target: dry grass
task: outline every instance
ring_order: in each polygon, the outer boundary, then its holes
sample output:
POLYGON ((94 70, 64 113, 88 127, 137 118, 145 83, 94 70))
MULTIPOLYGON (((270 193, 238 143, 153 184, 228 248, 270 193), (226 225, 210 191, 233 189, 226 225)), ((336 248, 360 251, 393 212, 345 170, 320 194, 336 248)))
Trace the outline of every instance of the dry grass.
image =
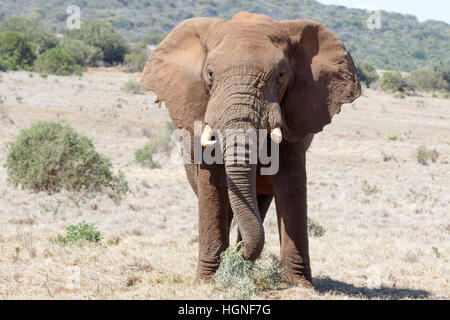
MULTIPOLYGON (((125 172, 132 192, 118 206, 106 195, 92 195, 32 193, 6 186, 6 169, 0 168, 0 299, 21 299, 220 299, 224 295, 213 285, 192 285, 196 265, 198 245, 197 201, 187 182, 176 152, 160 155, 161 168, 150 170, 135 163, 134 152, 148 142, 148 132, 164 132, 168 118, 167 110, 152 103, 154 96, 125 93, 120 88, 130 75, 119 72, 86 72, 83 77, 29 77, 25 71, 1 75, 0 92, 2 99, 0 118, 0 143, 13 140, 20 130, 29 126, 33 121, 66 119, 78 131, 92 138, 98 151, 112 159, 114 167, 125 172), (59 233, 64 235, 66 226, 79 224, 82 220, 95 225, 104 237, 100 245, 88 243, 63 248, 55 242, 59 233)), ((379 92, 367 91, 359 101, 344 108, 333 124, 316 137, 308 154, 309 213, 326 231, 323 237, 310 237, 311 256, 315 290, 294 287, 257 293, 259 297, 266 299, 408 299, 450 298, 449 260, 450 256, 449 183, 450 140, 448 134, 450 107, 447 100, 408 97, 400 100, 379 92), (439 158, 425 167, 417 162, 416 153, 421 145, 439 151, 439 158), (396 161, 384 161, 380 153, 395 154, 396 161), (427 108, 417 108, 418 100, 426 104, 427 108), (391 135, 402 139, 389 140, 391 135), (370 192, 375 185, 378 192, 370 192)), ((265 256, 277 255, 279 250, 275 211, 273 205, 269 210, 265 226, 267 233, 265 256)), ((4 163, 7 151, 1 146, 0 163, 4 163)))

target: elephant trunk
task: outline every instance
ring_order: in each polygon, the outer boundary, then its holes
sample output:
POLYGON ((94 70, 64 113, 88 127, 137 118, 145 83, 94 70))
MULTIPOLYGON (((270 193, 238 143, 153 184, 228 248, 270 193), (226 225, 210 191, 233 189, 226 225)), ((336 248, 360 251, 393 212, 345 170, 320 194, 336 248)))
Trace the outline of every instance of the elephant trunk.
POLYGON ((224 153, 225 166, 229 198, 232 210, 241 234, 244 246, 242 252, 244 259, 252 261, 256 260, 260 255, 262 251, 264 243, 264 231, 257 204, 256 185, 256 164, 247 164, 248 160, 249 147, 244 138, 238 134, 233 134, 235 135, 227 136, 224 153), (237 154, 235 157, 235 150, 237 154))

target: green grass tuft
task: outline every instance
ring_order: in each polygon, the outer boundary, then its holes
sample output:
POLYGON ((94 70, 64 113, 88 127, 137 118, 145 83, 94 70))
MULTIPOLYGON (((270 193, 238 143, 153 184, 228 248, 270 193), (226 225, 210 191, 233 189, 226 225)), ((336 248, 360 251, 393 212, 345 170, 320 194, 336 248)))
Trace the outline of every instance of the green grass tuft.
POLYGON ((144 146, 144 147, 137 150, 136 149, 135 156, 135 161, 145 167, 152 168, 156 168, 160 166, 158 162, 156 162, 153 158, 156 152, 156 149, 153 144, 149 143, 144 146))
POLYGON ((364 193, 364 194, 368 196, 373 195, 378 193, 379 191, 378 187, 375 185, 369 185, 367 181, 365 181, 364 180, 362 189, 364 193))
POLYGON ((431 150, 426 147, 427 146, 422 145, 417 149, 416 156, 417 162, 423 165, 427 165, 430 160, 434 163, 436 162, 439 157, 439 154, 436 149, 431 150))
POLYGON ((160 135, 152 134, 149 136, 149 140, 145 146, 135 151, 135 158, 136 162, 146 167, 151 168, 157 168, 161 165, 153 158, 156 153, 169 153, 172 149, 173 145, 171 142, 171 138, 175 128, 172 122, 166 122, 166 128, 163 134, 160 135))
POLYGON ((99 243, 102 238, 101 233, 97 229, 97 227, 93 224, 89 224, 84 221, 76 225, 73 225, 66 227, 66 236, 58 235, 57 243, 63 246, 76 244, 81 241, 85 241, 95 243, 99 243))
POLYGON ((310 236, 315 237, 321 237, 325 235, 326 231, 324 227, 317 221, 308 217, 307 223, 308 233, 310 236))
POLYGON ((141 84, 138 80, 133 79, 129 79, 131 80, 126 81, 121 88, 122 91, 128 93, 138 94, 142 94, 143 92, 143 90, 141 84))

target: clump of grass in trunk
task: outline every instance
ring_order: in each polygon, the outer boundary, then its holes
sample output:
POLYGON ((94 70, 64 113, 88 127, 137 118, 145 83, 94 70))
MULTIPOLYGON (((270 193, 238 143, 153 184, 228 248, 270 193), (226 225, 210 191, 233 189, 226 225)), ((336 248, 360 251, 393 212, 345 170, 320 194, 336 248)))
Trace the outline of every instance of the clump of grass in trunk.
POLYGON ((102 237, 101 233, 97 229, 97 227, 93 224, 89 224, 84 221, 76 225, 71 225, 66 228, 66 236, 58 235, 57 243, 64 246, 68 245, 72 245, 80 241, 85 241, 95 243, 99 243, 102 237))
POLYGON ((55 192, 65 189, 69 191, 100 191, 107 189, 109 196, 115 201, 120 201, 123 195, 129 191, 127 182, 122 171, 117 176, 113 174, 111 161, 96 151, 91 140, 77 133, 66 122, 58 122, 42 121, 32 125, 29 129, 22 130, 15 141, 6 144, 8 152, 5 168, 7 169, 8 181, 12 186, 39 191, 55 192))
POLYGON ((242 245, 238 245, 229 247, 226 251, 222 253, 220 265, 214 277, 216 283, 216 287, 221 291, 226 299, 248 300, 260 291, 274 289, 278 288, 281 282, 283 275, 283 270, 279 261, 273 257, 269 260, 265 259, 260 259, 256 262, 247 261, 243 259, 240 249, 242 245))

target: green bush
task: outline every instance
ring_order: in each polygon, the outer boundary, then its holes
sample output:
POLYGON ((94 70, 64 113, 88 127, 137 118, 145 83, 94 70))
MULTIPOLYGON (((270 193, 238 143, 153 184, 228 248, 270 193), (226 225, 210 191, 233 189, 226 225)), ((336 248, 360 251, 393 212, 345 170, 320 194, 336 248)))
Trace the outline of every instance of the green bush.
POLYGON ((27 41, 23 33, 17 32, 10 32, 6 32, 0 33, 0 71, 12 71, 22 69, 27 69, 31 67, 36 56, 33 53, 33 48, 32 44, 27 41))
POLYGON ((381 77, 380 82, 380 86, 382 90, 389 91, 395 91, 404 92, 407 90, 414 90, 414 87, 404 78, 403 77, 400 72, 394 71, 396 72, 385 72, 381 77))
POLYGON ((89 224, 84 221, 76 225, 73 225, 66 227, 66 236, 58 235, 57 242, 61 245, 65 246, 68 245, 72 245, 80 241, 84 241, 96 243, 99 243, 102 237, 101 233, 99 232, 94 224, 89 224))
POLYGON ((139 94, 143 93, 143 90, 141 84, 138 80, 134 79, 130 79, 125 82, 121 88, 122 91, 128 93, 139 94))
POLYGON ((243 259, 240 249, 242 244, 235 246, 230 246, 226 251, 221 254, 220 265, 214 277, 217 288, 222 291, 226 299, 230 299, 246 300, 250 299, 259 292, 265 290, 277 289, 279 286, 283 277, 284 271, 279 261, 273 257, 269 259, 260 259, 255 262, 247 261, 243 259))
POLYGON ((100 49, 86 44, 80 40, 67 39, 62 42, 61 47, 74 55, 76 63, 84 67, 90 66, 94 67, 98 66, 100 62, 103 58, 103 53, 100 49))
POLYGON ((379 191, 378 187, 375 185, 369 185, 367 181, 365 181, 364 180, 362 189, 364 193, 364 194, 368 196, 373 195, 378 193, 379 191))
POLYGON ((158 45, 167 35, 167 33, 162 33, 164 34, 151 34, 143 37, 140 42, 146 45, 158 45))
POLYGON ((425 90, 450 90, 450 83, 446 81, 442 72, 436 69, 427 69, 425 70, 416 70, 410 73, 408 78, 414 86, 420 89, 425 90))
POLYGON ((149 141, 143 148, 139 149, 135 152, 135 158, 136 162, 141 164, 146 167, 153 168, 161 167, 159 166, 161 165, 152 158, 157 153, 169 153, 172 149, 173 146, 171 142, 171 138, 175 128, 172 122, 168 121, 166 124, 166 128, 163 134, 158 135, 154 134, 149 134, 149 141))
POLYGON ((124 58, 124 65, 128 72, 142 72, 147 61, 147 57, 141 54, 126 54, 124 58))
POLYGON ((57 75, 66 76, 74 74, 81 75, 83 71, 82 67, 76 63, 76 59, 74 55, 67 50, 66 49, 57 47, 48 50, 44 53, 35 61, 34 68, 36 72, 48 74, 53 74, 57 75))
POLYGON ((156 152, 155 148, 152 144, 148 143, 143 148, 136 150, 135 154, 135 158, 136 162, 146 167, 152 168, 156 168, 160 166, 159 165, 153 158, 156 152))
POLYGON ((428 165, 428 161, 430 161, 430 160, 434 163, 436 162, 439 157, 439 154, 436 149, 431 150, 427 149, 427 147, 423 145, 417 149, 416 156, 417 162, 423 165, 428 165))
POLYGON ((126 54, 128 49, 125 41, 121 34, 114 28, 110 22, 102 20, 92 20, 83 22, 80 29, 69 30, 66 32, 66 36, 71 39, 75 39, 80 40, 89 45, 100 49, 103 53, 103 57, 104 61, 111 64, 122 63, 124 59, 124 55, 126 54))
POLYGON ((56 36, 52 31, 45 27, 40 23, 36 21, 29 20, 25 18, 19 17, 14 17, 3 21, 0 25, 0 32, 12 31, 13 32, 20 32, 24 34, 26 41, 34 43, 37 45, 37 50, 39 54, 44 52, 49 49, 57 46, 59 42, 58 38, 56 36))
POLYGON ((91 140, 78 134, 67 124, 63 122, 56 122, 42 121, 32 125, 29 129, 22 130, 15 141, 6 144, 8 153, 6 162, 4 166, 7 170, 8 181, 12 186, 41 191, 56 192, 63 188, 72 191, 100 191, 106 188, 110 197, 115 201, 119 201, 122 195, 128 192, 128 185, 122 173, 117 176, 113 175, 111 161, 96 151, 91 140))
POLYGON ((326 230, 325 229, 319 222, 313 219, 308 217, 307 222, 307 226, 309 235, 313 237, 321 237, 324 235, 325 235, 326 230))
POLYGON ((376 68, 375 66, 367 62, 357 63, 356 66, 359 80, 363 83, 368 87, 373 83, 379 79, 376 68))

